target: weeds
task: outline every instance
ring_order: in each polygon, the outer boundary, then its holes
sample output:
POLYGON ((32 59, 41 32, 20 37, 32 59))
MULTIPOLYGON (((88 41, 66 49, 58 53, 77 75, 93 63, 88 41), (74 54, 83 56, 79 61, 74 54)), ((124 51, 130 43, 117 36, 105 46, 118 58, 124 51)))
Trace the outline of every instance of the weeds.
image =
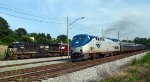
POLYGON ((135 65, 139 64, 139 59, 138 61, 135 57, 133 60, 132 58, 131 64, 132 66, 135 65))
POLYGON ((143 56, 140 60, 140 62, 144 64, 145 63, 150 63, 150 52, 147 53, 147 54, 143 56))
POLYGON ((142 59, 135 59, 137 58, 132 59, 131 64, 131 66, 126 69, 128 70, 125 70, 128 74, 124 76, 119 76, 119 75, 118 73, 118 77, 114 76, 113 77, 109 77, 109 78, 101 82, 150 82, 150 52, 147 53, 147 54, 142 57, 140 58, 142 59))

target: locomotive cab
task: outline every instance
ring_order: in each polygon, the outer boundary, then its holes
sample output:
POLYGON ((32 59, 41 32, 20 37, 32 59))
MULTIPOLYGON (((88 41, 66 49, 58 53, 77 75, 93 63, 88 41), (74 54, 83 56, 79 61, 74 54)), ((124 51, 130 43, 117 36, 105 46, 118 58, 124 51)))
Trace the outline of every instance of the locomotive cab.
POLYGON ((89 49, 84 47, 86 46, 84 45, 86 45, 95 37, 93 36, 89 36, 85 34, 82 34, 74 36, 72 41, 71 44, 71 60, 74 61, 78 61, 83 60, 85 56, 84 53, 87 53, 85 52, 89 49))

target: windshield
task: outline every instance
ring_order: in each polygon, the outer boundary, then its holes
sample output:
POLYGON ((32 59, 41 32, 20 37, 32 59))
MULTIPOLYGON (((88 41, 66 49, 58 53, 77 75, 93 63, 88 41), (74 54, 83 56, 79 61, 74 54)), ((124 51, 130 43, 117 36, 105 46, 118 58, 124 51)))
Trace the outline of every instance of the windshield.
POLYGON ((76 43, 78 43, 85 40, 85 36, 76 36, 78 37, 74 37, 72 41, 76 43))
POLYGON ((71 43, 71 47, 78 47, 82 46, 86 44, 92 40, 92 36, 84 35, 78 35, 74 36, 74 37, 71 43))

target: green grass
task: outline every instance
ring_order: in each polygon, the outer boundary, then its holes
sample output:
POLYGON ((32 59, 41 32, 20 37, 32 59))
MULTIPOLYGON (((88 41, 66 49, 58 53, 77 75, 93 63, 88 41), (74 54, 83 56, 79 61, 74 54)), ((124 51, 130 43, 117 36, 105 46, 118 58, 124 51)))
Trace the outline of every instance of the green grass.
POLYGON ((145 63, 150 63, 150 52, 149 52, 141 58, 139 59, 135 59, 137 58, 132 59, 131 64, 132 66, 137 65, 143 65, 145 63))
POLYGON ((4 52, 0 52, 0 60, 4 58, 4 52))
POLYGON ((136 58, 132 59, 131 64, 133 67, 133 65, 137 65, 141 62, 137 59, 136 58))
POLYGON ((135 59, 132 59, 131 63, 131 67, 129 68, 126 69, 128 70, 125 70, 127 74, 128 75, 120 76, 119 75, 117 76, 110 77, 106 79, 103 81, 96 81, 99 82, 150 82, 150 52, 148 52, 148 53, 139 59, 133 58, 135 59))
POLYGON ((142 63, 150 63, 150 52, 149 52, 144 56, 140 59, 141 64, 142 63))

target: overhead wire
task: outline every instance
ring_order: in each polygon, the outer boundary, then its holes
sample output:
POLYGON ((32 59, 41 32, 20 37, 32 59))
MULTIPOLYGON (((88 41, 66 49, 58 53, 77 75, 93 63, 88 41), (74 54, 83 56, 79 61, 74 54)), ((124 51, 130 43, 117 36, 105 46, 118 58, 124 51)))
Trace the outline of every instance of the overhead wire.
POLYGON ((22 19, 33 21, 46 23, 51 23, 60 24, 64 24, 66 23, 54 22, 44 21, 35 19, 27 18, 14 15, 3 12, 0 11, 1 14, 9 15, 10 16, 22 19))
POLYGON ((87 33, 91 34, 95 34, 97 32, 91 31, 89 31, 78 27, 74 25, 71 26, 75 27, 75 29, 86 32, 87 33))
POLYGON ((31 16, 41 18, 52 20, 62 20, 66 18, 62 17, 64 18, 56 17, 52 17, 44 15, 38 14, 36 12, 36 14, 32 12, 28 11, 27 11, 13 7, 5 4, 0 3, 0 8, 3 9, 14 12, 22 14, 31 16))

